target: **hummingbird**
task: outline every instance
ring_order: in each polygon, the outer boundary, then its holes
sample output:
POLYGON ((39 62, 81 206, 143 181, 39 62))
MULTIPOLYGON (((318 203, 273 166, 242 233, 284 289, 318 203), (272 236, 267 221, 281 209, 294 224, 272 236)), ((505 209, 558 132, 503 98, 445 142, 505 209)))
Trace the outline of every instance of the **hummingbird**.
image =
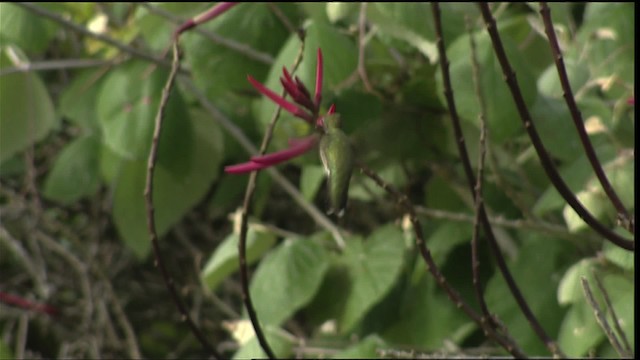
POLYGON ((347 199, 349 183, 354 165, 354 152, 348 137, 340 128, 340 116, 337 114, 329 114, 324 119, 324 132, 321 137, 319 145, 320 155, 328 180, 327 186, 330 204, 330 208, 327 213, 330 214, 335 214, 339 217, 343 217, 347 199))

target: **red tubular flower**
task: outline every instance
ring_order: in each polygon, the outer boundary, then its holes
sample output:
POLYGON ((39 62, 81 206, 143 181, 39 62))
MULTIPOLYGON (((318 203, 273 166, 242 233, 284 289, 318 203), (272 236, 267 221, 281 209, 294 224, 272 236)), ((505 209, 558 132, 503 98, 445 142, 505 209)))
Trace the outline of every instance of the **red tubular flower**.
MULTIPOLYGON (((295 104, 285 99, 254 79, 251 75, 247 76, 249 82, 261 93, 266 96, 291 114, 303 120, 318 130, 322 130, 324 116, 319 116, 322 89, 323 61, 321 50, 318 49, 317 56, 316 79, 315 90, 313 98, 308 90, 298 77, 293 78, 287 70, 283 67, 283 75, 280 79, 281 84, 295 104)), ((289 140, 289 148, 269 154, 252 157, 249 162, 229 166, 225 167, 225 172, 236 174, 250 172, 279 164, 306 153, 317 145, 319 141, 318 133, 302 138, 289 140)), ((326 114, 333 114, 335 110, 335 104, 331 106, 326 114)))

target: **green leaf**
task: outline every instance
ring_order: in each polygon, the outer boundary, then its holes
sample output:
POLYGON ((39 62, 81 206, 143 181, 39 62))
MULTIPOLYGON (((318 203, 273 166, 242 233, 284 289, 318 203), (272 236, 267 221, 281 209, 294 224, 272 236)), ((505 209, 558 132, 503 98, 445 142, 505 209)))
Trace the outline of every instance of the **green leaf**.
MULTIPOLYGON (((549 66, 538 79, 537 84, 538 89, 541 95, 543 95, 554 98, 562 98, 564 93, 559 78, 555 63, 549 66)), ((583 62, 577 61, 573 59, 565 59, 565 65, 566 71, 572 91, 575 92, 579 90, 586 84, 590 76, 588 65, 583 62)))
POLYGON ((564 318, 558 336, 558 344, 569 357, 582 357, 586 355, 590 349, 593 349, 603 340, 605 336, 595 319, 593 311, 584 300, 578 302, 571 307, 564 318))
MULTIPOLYGON (((162 91, 168 76, 168 70, 161 68, 152 69, 147 63, 137 61, 130 61, 129 63, 119 66, 108 74, 101 87, 96 105, 98 118, 104 137, 104 142, 115 152, 128 160, 141 160, 147 158, 151 143, 155 119, 159 106, 162 91)), ((188 110, 177 88, 174 88, 168 101, 164 112, 163 129, 161 134, 158 161, 184 171, 180 166, 184 163, 176 160, 187 156, 192 134, 188 110)))
POLYGON ((61 152, 55 162, 53 168, 48 175, 45 182, 43 195, 48 198, 65 204, 69 204, 74 202, 85 196, 91 195, 97 190, 100 183, 99 168, 99 163, 101 144, 97 135, 89 135, 74 140, 68 144, 61 152))
MULTIPOLYGON (((204 266, 201 275, 201 280, 206 289, 213 292, 222 281, 230 275, 237 271, 239 267, 238 258, 238 248, 239 234, 232 233, 220 244, 204 266)), ((247 264, 252 264, 257 260, 269 249, 276 243, 276 236, 272 233, 257 231, 253 228, 249 228, 247 236, 246 247, 246 256, 247 264)))
POLYGON ((437 265, 440 266, 444 265, 448 254, 457 246, 464 243, 470 242, 472 234, 472 226, 468 225, 461 225, 460 223, 452 222, 446 222, 437 227, 437 228, 431 236, 427 240, 428 247, 437 265))
POLYGON ((98 128, 96 105, 101 87, 103 76, 100 75, 103 70, 92 70, 90 71, 84 71, 77 75, 63 91, 59 101, 58 112, 61 117, 65 117, 73 123, 86 129, 93 129, 98 128))
POLYGON ((530 111, 535 125, 538 131, 541 135, 542 141, 548 152, 553 158, 568 162, 574 160, 584 153, 583 148, 567 107, 564 100, 550 98, 545 96, 539 96, 530 111))
MULTIPOLYGON (((601 189, 587 189, 576 194, 577 199, 589 213, 590 213, 597 219, 606 223, 610 223, 614 216, 609 200, 601 189)), ((590 226, 585 223, 582 219, 573 209, 569 204, 564 206, 563 212, 563 216, 569 230, 569 231, 573 233, 590 229, 590 226)))
POLYGON ((382 300, 385 295, 390 291, 401 271, 404 260, 404 238, 402 232, 395 225, 387 225, 377 229, 367 240, 363 241, 356 237, 347 242, 343 260, 348 269, 348 275, 352 283, 350 291, 346 294, 347 298, 342 314, 338 320, 341 333, 348 333, 373 306, 382 300))
MULTIPOLYGON (((168 166, 158 163, 155 170, 154 185, 154 201, 157 231, 160 237, 164 234, 192 207, 205 195, 211 183, 218 174, 220 162, 219 145, 215 143, 218 132, 212 122, 194 116, 192 120, 194 129, 194 140, 186 146, 187 155, 179 159, 171 158, 173 162, 180 161, 180 166, 185 171, 180 171, 169 161, 168 166)), ((149 236, 146 225, 146 213, 143 196, 146 173, 146 161, 136 161, 121 159, 114 182, 115 188, 114 192, 113 217, 117 228, 125 244, 140 258, 146 258, 150 249, 149 236)), ((167 148, 171 149, 170 144, 166 144, 167 148)), ((191 125, 187 122, 184 126, 191 125)), ((160 147, 164 146, 161 141, 160 147)))
MULTIPOLYGON (((480 84, 486 106, 486 118, 491 140, 500 143, 508 140, 524 130, 513 99, 504 79, 501 67, 495 56, 490 38, 485 30, 474 34, 476 45, 476 52, 480 70, 480 84)), ((469 35, 462 35, 446 50, 451 63, 450 71, 454 97, 460 116, 465 120, 479 127, 478 115, 480 111, 479 102, 473 86, 473 75, 469 35)), ((526 22, 525 18, 519 18, 499 27, 504 48, 512 67, 516 73, 519 86, 526 105, 531 106, 535 101, 537 94, 534 77, 527 63, 527 59, 518 48, 517 44, 508 34, 512 28, 526 22)), ((444 89, 441 72, 437 72, 436 79, 439 94, 443 103, 446 103, 444 97, 444 89)))
MULTIPOLYGON (((576 194, 583 187, 593 173, 591 166, 586 156, 584 154, 572 162, 559 168, 560 175, 572 191, 576 194)), ((533 208, 534 215, 539 216, 544 215, 553 210, 561 209, 565 205, 565 201, 555 188, 553 184, 549 184, 546 190, 538 199, 533 208)), ((598 159, 602 162, 610 161, 615 156, 616 152, 615 148, 609 144, 605 144, 595 148, 598 159)))
MULTIPOLYGON (((586 61, 592 72, 592 78, 615 76, 624 82, 632 81, 628 84, 633 85, 635 66, 635 6, 631 3, 589 3, 585 8, 583 23, 577 34, 577 42, 583 46, 579 48, 580 59, 586 61)), ((609 98, 616 98, 628 92, 626 86, 612 86, 602 92, 609 98)))
POLYGON ((357 344, 350 347, 331 357, 334 359, 371 359, 381 357, 377 350, 380 350, 387 346, 387 345, 382 338, 375 334, 368 336, 357 344))
MULTIPOLYGON (((55 23, 46 20, 42 17, 35 14, 14 4, 6 3, 0 3, 0 39, 3 44, 7 42, 15 44, 26 51, 34 53, 40 53, 45 50, 55 35, 57 27, 55 23)), ((36 6, 40 7, 43 5, 39 4, 36 6)))
POLYGON ((367 19, 379 27, 383 34, 397 38, 406 42, 420 51, 431 63, 435 63, 438 58, 438 54, 434 39, 435 39, 432 28, 429 23, 424 21, 424 16, 431 12, 427 3, 374 3, 367 8, 367 19))
MULTIPOLYGON (((258 79, 263 78, 271 64, 255 60, 242 53, 224 46, 216 44, 200 34, 191 31, 184 33, 181 37, 181 42, 187 55, 185 59, 195 74, 201 74, 193 78, 195 82, 210 98, 230 97, 234 93, 244 92, 253 89, 247 79, 248 73, 258 79)), ((256 4, 239 4, 212 21, 200 25, 201 29, 209 31, 228 39, 235 40, 250 48, 269 54, 275 54, 289 35, 288 30, 264 2, 256 4)), ((293 4, 281 4, 277 6, 289 19, 293 18, 293 4)))
POLYGON ((261 323, 272 325, 279 325, 312 300, 320 286, 325 274, 329 267, 327 253, 321 246, 308 239, 298 238, 300 239, 287 239, 261 261, 252 280, 250 288, 251 294, 254 299, 259 299, 254 305, 261 323))
MULTIPOLYGON (((559 270, 563 267, 566 260, 564 254, 570 249, 566 242, 543 235, 537 235, 524 233, 523 245, 516 260, 508 265, 512 274, 531 310, 547 333, 553 339, 557 333, 564 311, 559 305, 554 292, 548 290, 557 288, 559 280, 559 270)), ((502 277, 501 273, 497 272, 489 282, 485 291, 488 308, 497 315, 508 328, 512 337, 518 341, 525 353, 538 355, 547 354, 548 350, 532 329, 530 324, 525 318, 502 277)))
POLYGON ((442 348, 445 340, 460 344, 476 329, 476 325, 468 319, 464 313, 460 311, 443 292, 439 292, 432 276, 428 274, 423 261, 416 265, 416 271, 420 271, 420 277, 407 288, 401 298, 397 299, 399 311, 399 316, 396 322, 383 334, 385 339, 391 343, 398 343, 422 348, 435 349, 442 348))
MULTIPOLYGON (((1 111, 0 116, 0 162, 10 158, 35 143, 44 139, 52 129, 56 122, 53 104, 45 86, 37 75, 27 72, 14 73, 0 77, 0 107, 1 111)), ((25 56, 15 47, 1 47, 0 52, 0 69, 15 66, 17 62, 25 62, 25 56)), ((3 9, 10 4, 2 4, 3 9)))
POLYGON ((634 253, 620 247, 606 240, 603 244, 603 253, 606 259, 625 270, 633 270, 635 266, 635 258, 634 253))
POLYGON ((563 304, 571 304, 584 300, 583 289, 580 281, 581 277, 585 277, 589 282, 593 282, 593 277, 592 272, 596 264, 596 259, 590 258, 585 258, 573 265, 566 271, 559 284, 557 296, 558 298, 558 303, 563 304))
MULTIPOLYGON (((580 283, 580 290, 582 297, 574 303, 564 319, 558 338, 559 344, 569 357, 581 357, 586 355, 591 349, 595 349, 606 337, 602 329, 597 323, 593 308, 586 301, 583 288, 580 283)), ((628 339, 634 339, 634 285, 632 280, 620 274, 610 273, 601 274, 603 285, 607 292, 623 329, 628 339)), ((602 311, 605 311, 606 307, 603 296, 592 277, 587 280, 589 284, 595 300, 602 311)), ((611 317, 607 316, 611 325, 611 317)))

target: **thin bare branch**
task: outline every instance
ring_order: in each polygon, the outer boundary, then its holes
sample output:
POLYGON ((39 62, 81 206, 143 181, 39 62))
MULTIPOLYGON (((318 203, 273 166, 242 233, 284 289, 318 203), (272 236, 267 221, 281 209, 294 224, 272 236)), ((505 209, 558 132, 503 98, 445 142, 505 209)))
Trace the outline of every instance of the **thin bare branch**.
POLYGON ((586 300, 594 312, 596 319, 598 323, 605 333, 611 344, 616 351, 620 356, 624 356, 625 352, 620 343, 616 335, 614 334, 609 325, 605 315, 602 311, 600 307, 594 297, 588 281, 583 275, 580 280, 582 285, 586 300))
POLYGON ((626 335, 620 325, 619 320, 612 303, 609 297, 608 292, 602 283, 598 274, 592 268, 593 272, 592 273, 599 289, 602 294, 605 301, 606 306, 610 311, 614 326, 617 334, 621 339, 624 344, 624 352, 619 355, 626 357, 634 357, 632 349, 626 335))
POLYGON ((160 271, 168 291, 173 300, 180 312, 182 321, 186 322, 191 331, 205 349, 216 358, 220 359, 221 357, 212 345, 211 345, 198 326, 194 323, 176 289, 173 280, 168 273, 161 256, 155 222, 155 210, 153 202, 153 180, 159 142, 164 116, 164 111, 176 78, 179 67, 179 51, 177 42, 173 42, 173 60, 170 74, 163 89, 161 99, 156 117, 151 147, 148 158, 144 194, 146 210, 147 224, 155 258, 155 265, 160 271))

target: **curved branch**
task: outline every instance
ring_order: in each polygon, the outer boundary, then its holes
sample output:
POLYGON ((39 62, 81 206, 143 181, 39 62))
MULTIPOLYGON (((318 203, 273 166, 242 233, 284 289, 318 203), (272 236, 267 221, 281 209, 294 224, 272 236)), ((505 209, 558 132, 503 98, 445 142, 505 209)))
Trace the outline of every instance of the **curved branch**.
POLYGON ((174 285, 174 282, 168 273, 161 256, 155 222, 155 210, 153 202, 153 180, 159 141, 164 115, 164 111, 176 78, 179 67, 179 52, 177 42, 173 42, 173 61, 171 71, 162 92, 162 95, 159 107, 155 120, 152 142, 148 158, 144 194, 146 210, 148 232, 149 232, 155 258, 155 265, 160 271, 168 291, 170 295, 180 312, 182 321, 186 322, 192 332, 204 348, 217 359, 222 358, 202 333, 198 326, 192 320, 174 285))
POLYGON ((587 210, 582 205, 558 173, 551 158, 547 152, 536 129, 519 88, 515 73, 510 64, 506 55, 500 36, 497 31, 496 22, 492 15, 487 3, 478 3, 489 34, 498 60, 501 66, 505 80, 511 93, 519 113, 521 119, 547 175, 555 187, 565 200, 580 217, 586 223, 605 238, 618 246, 630 251, 634 251, 636 243, 632 240, 624 238, 607 227, 599 221, 587 210))
POLYGON ((549 42, 560 81, 563 91, 563 95, 571 114, 575 126, 588 159, 599 181, 608 197, 616 209, 620 224, 634 235, 634 219, 628 212, 607 178, 594 150, 584 125, 583 119, 575 101, 566 70, 563 58, 552 23, 550 10, 545 1, 541 3, 540 13, 544 23, 545 29, 549 42))

